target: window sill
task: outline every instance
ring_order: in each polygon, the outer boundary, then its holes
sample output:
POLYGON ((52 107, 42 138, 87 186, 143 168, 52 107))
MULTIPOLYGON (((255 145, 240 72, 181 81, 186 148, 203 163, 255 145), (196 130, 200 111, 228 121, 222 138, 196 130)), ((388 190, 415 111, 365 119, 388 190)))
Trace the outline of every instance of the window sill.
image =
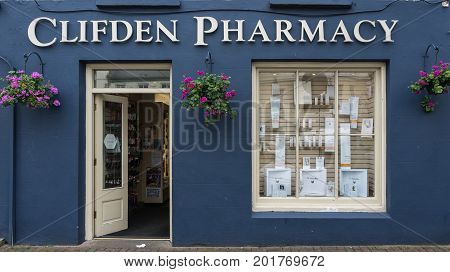
POLYGON ((375 213, 367 212, 252 212, 252 218, 259 219, 321 219, 371 219, 392 220, 388 213, 384 212, 375 213))

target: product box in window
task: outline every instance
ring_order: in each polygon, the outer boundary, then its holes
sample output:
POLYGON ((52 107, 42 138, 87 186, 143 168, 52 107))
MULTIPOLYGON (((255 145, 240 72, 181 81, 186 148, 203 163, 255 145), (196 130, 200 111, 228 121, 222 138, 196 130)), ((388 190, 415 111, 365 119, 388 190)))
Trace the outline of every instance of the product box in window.
POLYGON ((327 192, 328 188, 327 183, 327 169, 300 169, 300 173, 299 177, 300 181, 300 188, 299 195, 301 196, 322 197, 327 196, 327 192))
POLYGON ((291 195, 291 168, 266 168, 265 191, 265 195, 271 197, 285 197, 291 195))
POLYGON ((340 169, 340 195, 347 197, 368 197, 367 180, 367 169, 340 169))

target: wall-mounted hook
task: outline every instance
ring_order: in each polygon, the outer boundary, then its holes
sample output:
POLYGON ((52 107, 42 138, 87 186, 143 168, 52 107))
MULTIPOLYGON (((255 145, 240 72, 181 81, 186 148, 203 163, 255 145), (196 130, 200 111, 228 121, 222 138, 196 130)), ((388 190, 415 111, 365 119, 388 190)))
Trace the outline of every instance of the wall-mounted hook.
POLYGON ((212 55, 211 54, 209 50, 205 59, 205 63, 207 67, 208 73, 212 73, 212 66, 214 63, 212 59, 212 55))
POLYGON ((41 67, 41 74, 44 75, 44 66, 45 64, 42 59, 40 55, 36 52, 31 52, 24 55, 24 69, 26 73, 27 71, 27 63, 31 55, 36 55, 39 59, 41 67))
POLYGON ((429 44, 423 57, 423 71, 427 70, 426 69, 426 61, 428 57, 428 52, 431 47, 435 50, 435 59, 434 63, 436 64, 438 60, 439 48, 439 47, 434 44, 429 44))

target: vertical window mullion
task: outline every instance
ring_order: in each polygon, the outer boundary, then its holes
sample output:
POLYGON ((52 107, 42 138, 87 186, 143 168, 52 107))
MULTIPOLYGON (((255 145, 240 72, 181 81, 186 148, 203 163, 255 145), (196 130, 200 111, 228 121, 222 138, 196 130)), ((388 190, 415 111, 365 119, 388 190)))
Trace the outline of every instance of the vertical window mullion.
POLYGON ((299 198, 299 188, 300 190, 299 184, 300 186, 299 179, 299 129, 299 105, 298 100, 299 102, 298 91, 298 81, 299 73, 297 69, 296 71, 296 80, 294 92, 295 92, 296 104, 296 131, 295 136, 296 134, 296 140, 295 144, 296 148, 296 173, 295 177, 296 179, 295 184, 296 188, 296 192, 295 196, 299 198))
POLYGON ((334 133, 334 137, 335 145, 334 143, 335 153, 335 189, 334 191, 335 195, 335 199, 338 199, 339 193, 339 181, 340 183, 339 176, 339 70, 335 70, 335 89, 334 114, 335 122, 334 133))

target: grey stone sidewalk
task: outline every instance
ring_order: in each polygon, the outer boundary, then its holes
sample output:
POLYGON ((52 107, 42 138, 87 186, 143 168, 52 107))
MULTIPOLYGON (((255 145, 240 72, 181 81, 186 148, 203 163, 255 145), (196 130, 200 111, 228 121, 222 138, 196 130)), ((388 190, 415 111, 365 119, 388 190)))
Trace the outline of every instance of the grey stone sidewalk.
POLYGON ((27 246, 21 245, 13 247, 6 245, 0 247, 0 252, 39 252, 43 251, 48 252, 115 252, 132 252, 136 251, 145 252, 182 252, 186 251, 205 252, 225 251, 232 252, 239 251, 252 252, 268 252, 272 251, 283 252, 371 252, 445 252, 450 251, 450 245, 445 245, 441 246, 435 245, 399 245, 391 246, 387 245, 367 246, 298 246, 276 247, 174 247, 167 241, 151 241, 129 240, 92 240, 84 243, 78 246, 27 246))

